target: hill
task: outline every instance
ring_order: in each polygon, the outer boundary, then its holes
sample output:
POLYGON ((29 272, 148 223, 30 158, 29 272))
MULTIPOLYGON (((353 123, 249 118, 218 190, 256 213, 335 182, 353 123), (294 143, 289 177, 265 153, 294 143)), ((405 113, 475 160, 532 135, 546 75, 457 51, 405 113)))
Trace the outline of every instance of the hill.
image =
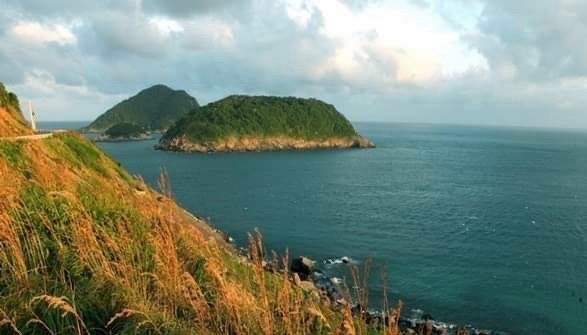
POLYGON ((295 150, 302 149, 371 147, 373 144, 358 134, 348 120, 331 105, 316 99, 306 99, 291 97, 252 96, 234 95, 212 103, 190 113, 179 120, 161 138, 159 148, 169 150, 204 152, 221 151, 295 150))
MULTIPOLYGON (((0 140, 0 269, 0 334, 203 334, 377 334, 376 328, 367 326, 365 313, 359 313, 354 319, 349 303, 332 300, 311 283, 288 271, 288 257, 267 259, 260 234, 251 235, 247 256, 242 255, 204 221, 178 206, 172 197, 170 183, 166 173, 161 172, 160 193, 146 185, 142 179, 131 175, 91 141, 76 133, 60 133, 34 140, 0 140)), ((388 324, 386 335, 399 335, 398 318, 388 324)), ((307 261, 295 265, 308 275, 307 261)))
POLYGON ((150 131, 154 131, 166 129, 170 126, 178 119, 190 111, 199 107, 198 101, 183 90, 174 90, 164 85, 155 85, 140 92, 136 95, 125 100, 119 103, 100 116, 84 130, 92 132, 102 132, 116 124, 121 123, 133 123, 142 127, 150 131))
POLYGON ((132 123, 127 123, 125 122, 116 124, 106 130, 103 135, 99 136, 95 141, 127 141, 144 140, 150 138, 149 133, 142 127, 132 123))
POLYGON ((119 123, 109 128, 105 133, 107 135, 114 138, 128 138, 140 136, 144 134, 145 130, 141 127, 132 123, 119 123))
POLYGON ((31 134, 32 132, 22 115, 20 108, 18 97, 13 93, 7 91, 2 83, 0 83, 0 137, 18 136, 31 134))
MULTIPOLYGON (((0 304, 0 332, 17 329, 24 334, 136 334, 277 334, 328 333, 343 320, 342 313, 332 309, 316 295, 304 292, 282 275, 264 271, 261 256, 253 256, 251 261, 238 256, 228 244, 203 221, 182 210, 170 197, 153 190, 139 178, 133 177, 92 143, 79 135, 64 132, 43 140, 29 141, 0 141, 0 227, 0 304)), ((260 246, 260 238, 254 238, 254 246, 260 246)))

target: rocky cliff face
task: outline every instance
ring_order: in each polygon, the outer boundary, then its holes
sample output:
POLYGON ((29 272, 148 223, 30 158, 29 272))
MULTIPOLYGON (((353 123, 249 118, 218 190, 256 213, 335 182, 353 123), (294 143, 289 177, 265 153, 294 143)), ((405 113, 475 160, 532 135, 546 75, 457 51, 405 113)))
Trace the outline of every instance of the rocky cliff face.
POLYGON ((175 151, 196 152, 206 153, 207 152, 239 152, 262 151, 306 150, 327 149, 366 148, 372 148, 376 146, 366 138, 359 137, 349 138, 333 138, 321 140, 307 140, 295 138, 283 137, 265 137, 261 138, 247 137, 231 137, 218 141, 199 143, 192 142, 184 136, 180 136, 167 141, 162 141, 157 147, 158 149, 175 151))

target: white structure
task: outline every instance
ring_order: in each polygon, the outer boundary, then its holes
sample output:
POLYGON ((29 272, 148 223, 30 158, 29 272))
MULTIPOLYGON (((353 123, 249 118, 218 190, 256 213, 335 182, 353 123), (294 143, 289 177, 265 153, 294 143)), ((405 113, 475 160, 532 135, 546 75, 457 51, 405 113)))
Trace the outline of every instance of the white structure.
POLYGON ((35 117, 36 117, 32 104, 32 101, 29 100, 29 105, 30 121, 32 130, 36 132, 37 130, 35 117))

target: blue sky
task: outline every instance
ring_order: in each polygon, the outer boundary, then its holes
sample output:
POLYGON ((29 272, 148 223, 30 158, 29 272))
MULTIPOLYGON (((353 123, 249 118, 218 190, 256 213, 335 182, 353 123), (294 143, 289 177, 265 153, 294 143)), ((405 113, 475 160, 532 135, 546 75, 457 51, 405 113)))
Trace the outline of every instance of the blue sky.
POLYGON ((43 120, 90 120, 121 100, 156 82, 186 90, 204 104, 232 93, 283 95, 314 97, 331 102, 352 121, 418 122, 587 128, 587 42, 587 2, 578 0, 396 0, 315 0, 119 0, 91 1, 69 0, 5 0, 0 5, 0 79, 24 100, 33 100, 43 120))

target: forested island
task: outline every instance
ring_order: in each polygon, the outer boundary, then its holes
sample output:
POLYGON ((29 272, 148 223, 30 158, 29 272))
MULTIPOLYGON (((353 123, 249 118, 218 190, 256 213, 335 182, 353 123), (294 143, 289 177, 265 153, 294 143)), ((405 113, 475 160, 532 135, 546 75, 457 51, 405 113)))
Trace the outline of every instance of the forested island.
POLYGON ((232 95, 193 111, 181 118, 163 135, 157 148, 165 150, 195 152, 223 152, 320 149, 351 148, 369 148, 374 146, 372 142, 357 133, 350 122, 332 105, 316 99, 307 99, 292 97, 232 95))
POLYGON ((108 142, 127 141, 145 140, 150 138, 150 133, 140 126, 133 123, 125 122, 114 125, 104 132, 104 134, 98 137, 96 141, 108 142))
POLYGON ((174 122, 189 112, 199 107, 198 101, 183 90, 174 90, 164 85, 156 85, 143 90, 134 96, 127 99, 117 104, 100 116, 87 127, 83 130, 87 132, 97 132, 102 133, 115 125, 123 123, 130 123, 141 127, 148 131, 155 131, 164 130, 171 126, 174 122))

